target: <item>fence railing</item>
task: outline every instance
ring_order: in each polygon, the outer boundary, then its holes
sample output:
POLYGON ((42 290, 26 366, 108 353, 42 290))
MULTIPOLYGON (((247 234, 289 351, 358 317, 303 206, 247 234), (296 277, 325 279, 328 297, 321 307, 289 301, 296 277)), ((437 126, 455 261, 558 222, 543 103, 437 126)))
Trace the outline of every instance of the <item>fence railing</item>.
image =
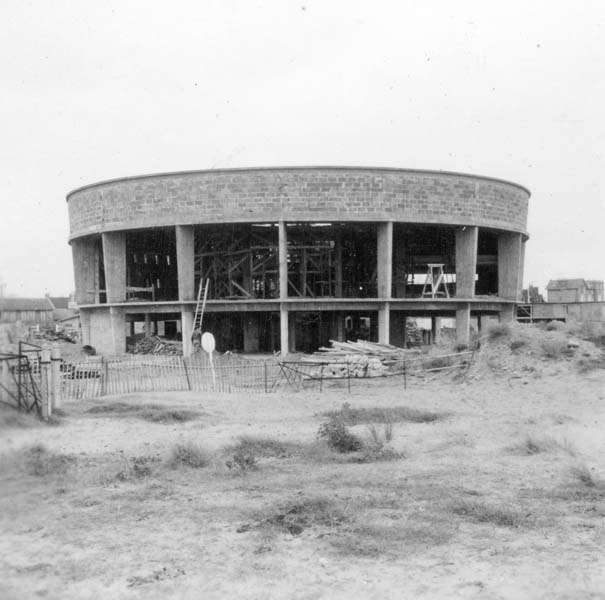
POLYGON ((111 358, 91 357, 85 361, 63 363, 61 368, 63 398, 69 400, 119 394, 152 391, 201 391, 267 393, 272 391, 279 367, 275 360, 247 360, 231 356, 226 357, 220 356, 215 357, 213 367, 204 353, 190 357, 170 356, 136 355, 111 358))

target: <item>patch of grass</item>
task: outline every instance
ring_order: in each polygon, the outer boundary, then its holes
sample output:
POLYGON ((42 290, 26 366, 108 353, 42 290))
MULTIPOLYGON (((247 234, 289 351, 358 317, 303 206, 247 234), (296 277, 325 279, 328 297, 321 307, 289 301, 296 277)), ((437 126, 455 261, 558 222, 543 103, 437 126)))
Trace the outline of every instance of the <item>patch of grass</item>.
POLYGON ((134 479, 142 479, 151 476, 153 472, 152 467, 153 463, 158 461, 157 457, 151 456, 137 456, 129 459, 123 456, 123 469, 116 474, 116 479, 122 481, 126 481, 134 479))
POLYGON ((590 471, 586 465, 582 464, 578 464, 570 467, 570 474, 572 478, 582 485, 588 488, 597 488, 597 482, 590 471))
POLYGON ((565 324, 561 322, 554 320, 548 322, 545 327, 546 331, 560 331, 564 329, 565 329, 565 324))
POLYGON ((541 345, 542 350, 545 357, 553 359, 559 359, 563 356, 573 354, 573 352, 569 350, 565 341, 559 340, 544 340, 541 345))
POLYGON ((193 468, 203 468, 209 466, 212 460, 212 456, 210 452, 196 443, 192 442, 178 443, 173 447, 169 463, 173 467, 178 467, 183 466, 193 468))
POLYGON ((199 413, 190 410, 180 409, 154 408, 148 408, 140 412, 137 416, 149 422, 166 424, 187 422, 199 418, 199 413))
POLYGON ((528 435, 523 442, 510 448, 513 453, 529 456, 544 453, 559 451, 565 452, 571 456, 576 456, 576 449, 567 439, 560 442, 553 438, 547 437, 538 438, 533 436, 528 435))
POLYGON ((405 458, 404 454, 397 452, 388 446, 383 444, 364 444, 363 450, 351 459, 351 462, 360 463, 385 462, 388 461, 399 460, 405 458))
POLYGON ((450 357, 430 357, 423 361, 423 369, 428 370, 434 370, 443 369, 447 367, 451 366, 451 361, 450 357))
POLYGON ((322 413, 323 416, 333 419, 339 419, 346 425, 352 426, 360 424, 409 422, 416 423, 429 423, 437 421, 446 417, 446 413, 439 413, 402 406, 392 407, 380 407, 354 408, 345 402, 341 409, 329 411, 322 413))
POLYGON ((26 470, 30 474, 39 477, 43 477, 55 475, 64 475, 75 462, 75 458, 71 456, 57 453, 50 451, 42 444, 35 444, 19 452, 25 457, 26 470))
POLYGON ((12 408, 2 406, 0 409, 0 429, 5 428, 27 428, 39 426, 41 422, 39 418, 33 413, 25 413, 12 408))
POLYGON ((512 331, 508 323, 498 323, 490 326, 487 331, 487 337, 489 341, 494 341, 501 338, 508 337, 512 331))
POLYGON ((241 450, 241 449, 234 452, 230 458, 225 463, 228 469, 242 473, 246 473, 258 469, 258 462, 256 456, 249 451, 241 450))
POLYGON ((451 538, 451 524, 433 521, 425 524, 393 521, 388 523, 374 523, 360 524, 337 531, 329 540, 330 545, 339 555, 361 557, 375 557, 387 555, 394 556, 400 555, 403 549, 415 549, 419 547, 428 547, 447 543, 451 538))
POLYGON ((239 453, 246 453, 251 454, 257 457, 268 458, 288 458, 299 448, 294 444, 280 441, 274 438, 267 437, 245 436, 241 436, 238 440, 237 444, 228 448, 228 452, 239 453))
POLYGON ((513 352, 527 346, 527 341, 523 339, 518 338, 513 340, 512 340, 510 344, 510 348, 513 352))
POLYGON ((334 500, 324 496, 317 496, 313 497, 304 497, 293 499, 272 509, 269 515, 263 516, 259 519, 261 526, 268 526, 277 528, 295 535, 299 535, 305 529, 309 527, 327 527, 334 528, 339 526, 347 521, 347 516, 341 505, 334 500))
POLYGON ((156 404, 148 404, 144 405, 140 404, 136 405, 122 402, 112 402, 110 403, 98 404, 88 409, 86 412, 92 414, 117 413, 133 413, 146 410, 161 409, 166 408, 162 405, 156 404))
POLYGON ((324 439, 329 447, 333 450, 342 453, 356 452, 363 449, 363 442, 359 437, 350 431, 343 420, 338 418, 333 418, 322 424, 319 428, 317 435, 318 439, 324 439))
POLYGON ((577 360, 577 368, 580 373, 587 373, 597 369, 605 369, 605 356, 601 356, 600 358, 586 357, 582 357, 577 360))
POLYGON ((476 523, 488 523, 503 527, 517 528, 527 524, 527 515, 523 515, 516 511, 504 506, 493 506, 479 502, 465 501, 461 501, 454 504, 451 509, 451 512, 466 519, 476 523))

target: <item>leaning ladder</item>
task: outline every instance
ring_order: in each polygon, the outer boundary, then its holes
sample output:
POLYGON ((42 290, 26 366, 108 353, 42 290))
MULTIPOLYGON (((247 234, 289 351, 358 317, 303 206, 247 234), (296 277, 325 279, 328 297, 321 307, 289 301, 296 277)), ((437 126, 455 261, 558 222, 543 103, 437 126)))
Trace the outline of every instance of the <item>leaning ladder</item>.
POLYGON ((199 327, 201 332, 201 328, 207 299, 208 290, 210 281, 208 278, 205 283, 201 278, 199 287, 195 313, 190 338, 195 330, 199 327), (201 304, 201 310, 199 309, 201 304))

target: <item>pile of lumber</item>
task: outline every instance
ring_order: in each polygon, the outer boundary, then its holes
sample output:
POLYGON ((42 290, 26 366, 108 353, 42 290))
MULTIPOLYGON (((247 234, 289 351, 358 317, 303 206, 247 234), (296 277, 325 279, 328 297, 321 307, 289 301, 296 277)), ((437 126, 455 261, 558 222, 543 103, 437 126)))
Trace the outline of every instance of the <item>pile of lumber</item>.
POLYGON ((150 335, 141 339, 134 344, 128 347, 128 352, 134 354, 148 354, 171 355, 182 355, 182 344, 178 342, 168 342, 154 335, 150 335))
POLYGON ((388 344, 378 343, 362 340, 341 342, 330 340, 331 347, 321 347, 318 351, 313 354, 313 360, 318 359, 329 362, 337 360, 343 360, 347 357, 357 357, 362 356, 378 358, 380 361, 403 358, 404 349, 388 344))

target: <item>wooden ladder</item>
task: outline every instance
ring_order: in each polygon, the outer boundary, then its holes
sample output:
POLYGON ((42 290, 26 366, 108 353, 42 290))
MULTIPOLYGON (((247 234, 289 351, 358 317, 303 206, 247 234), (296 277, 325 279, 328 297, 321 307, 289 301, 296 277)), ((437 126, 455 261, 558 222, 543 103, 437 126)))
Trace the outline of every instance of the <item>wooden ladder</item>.
POLYGON ((426 278, 421 297, 424 298, 435 298, 441 296, 450 298, 444 271, 444 264, 438 264, 432 263, 427 265, 428 268, 426 278))
POLYGON ((194 331, 198 328, 201 330, 203 319, 207 298, 208 291, 210 280, 207 278, 205 282, 202 278, 200 282, 197 299, 195 314, 193 322, 192 329, 190 336, 191 337, 194 331))

